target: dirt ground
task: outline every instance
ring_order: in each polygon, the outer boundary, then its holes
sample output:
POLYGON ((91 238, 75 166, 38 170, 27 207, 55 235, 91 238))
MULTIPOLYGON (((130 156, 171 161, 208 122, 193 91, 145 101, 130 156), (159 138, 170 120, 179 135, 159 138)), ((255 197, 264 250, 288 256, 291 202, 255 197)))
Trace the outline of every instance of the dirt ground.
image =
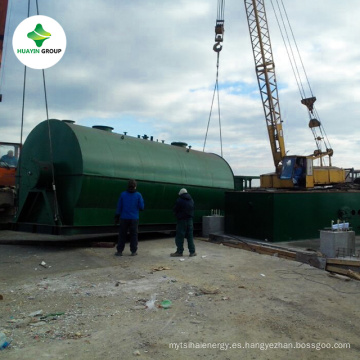
POLYGON ((157 238, 139 242, 139 255, 131 258, 128 246, 123 257, 114 257, 114 248, 84 246, 0 245, 0 329, 12 341, 10 346, 0 352, 0 359, 14 360, 69 359, 85 360, 92 359, 214 359, 356 359, 360 358, 360 309, 359 304, 360 282, 355 280, 346 281, 329 277, 326 272, 301 263, 211 243, 196 239, 197 257, 170 258, 169 253, 175 250, 173 238, 157 238), (160 307, 163 300, 170 300, 172 305, 168 309, 160 307))

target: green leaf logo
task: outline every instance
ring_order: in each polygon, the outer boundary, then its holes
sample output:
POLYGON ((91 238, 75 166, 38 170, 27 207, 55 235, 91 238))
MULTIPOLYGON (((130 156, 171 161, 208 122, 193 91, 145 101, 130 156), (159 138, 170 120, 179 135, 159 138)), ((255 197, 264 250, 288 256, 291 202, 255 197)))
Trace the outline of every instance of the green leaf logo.
POLYGON ((41 47, 43 43, 46 39, 50 38, 51 34, 45 31, 42 26, 41 24, 37 24, 34 30, 34 31, 28 33, 27 36, 28 38, 33 39, 37 47, 41 47))

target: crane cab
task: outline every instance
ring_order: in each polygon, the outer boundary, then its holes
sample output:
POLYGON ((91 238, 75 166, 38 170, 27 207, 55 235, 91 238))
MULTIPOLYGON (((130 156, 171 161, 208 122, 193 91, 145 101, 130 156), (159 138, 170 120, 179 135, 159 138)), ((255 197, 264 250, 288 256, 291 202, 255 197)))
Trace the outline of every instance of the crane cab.
POLYGON ((313 163, 314 159, 313 156, 295 156, 285 156, 282 160, 282 164, 278 173, 265 174, 260 176, 260 186, 263 188, 274 188, 278 189, 293 188, 298 188, 302 189, 313 188, 317 186, 322 187, 345 182, 345 170, 341 168, 330 166, 314 166, 313 163))
POLYGON ((21 144, 17 143, 4 142, 0 142, 0 187, 15 186, 15 179, 16 169, 20 153, 21 148, 21 144))
POLYGON ((281 180, 287 180, 291 181, 294 187, 313 187, 313 162, 311 157, 301 156, 285 156, 283 160, 281 172, 280 177, 281 180))
POLYGON ((313 160, 311 157, 303 156, 285 156, 282 160, 282 166, 279 166, 277 173, 264 174, 260 176, 260 186, 264 188, 274 188, 278 189, 293 188, 303 188, 314 187, 313 176, 313 160))
POLYGON ((313 163, 314 159, 313 156, 284 156, 283 163, 280 176, 280 180, 291 180, 295 188, 313 188, 316 186, 322 187, 345 182, 345 171, 344 169, 332 166, 314 166, 313 163))

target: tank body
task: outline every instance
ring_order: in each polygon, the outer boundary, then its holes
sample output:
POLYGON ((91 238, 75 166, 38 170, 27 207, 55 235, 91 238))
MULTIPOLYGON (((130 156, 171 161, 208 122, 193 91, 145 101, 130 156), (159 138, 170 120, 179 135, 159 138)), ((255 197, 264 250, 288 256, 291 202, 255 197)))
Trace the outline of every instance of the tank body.
POLYGON ((210 214, 211 209, 224 210, 224 191, 234 189, 234 178, 232 170, 226 161, 218 155, 191 150, 183 146, 175 146, 106 131, 102 127, 92 128, 77 125, 68 121, 62 121, 53 119, 41 123, 33 129, 24 143, 17 174, 18 200, 18 212, 15 222, 17 228, 32 227, 33 231, 46 231, 39 228, 50 228, 52 233, 96 233, 114 231, 114 215, 118 198, 122 191, 126 190, 128 179, 136 179, 138 183, 138 190, 143 195, 145 202, 145 211, 141 212, 139 225, 141 231, 174 230, 176 221, 172 210, 180 188, 185 187, 194 199, 196 208, 194 222, 199 227, 202 216, 210 214))

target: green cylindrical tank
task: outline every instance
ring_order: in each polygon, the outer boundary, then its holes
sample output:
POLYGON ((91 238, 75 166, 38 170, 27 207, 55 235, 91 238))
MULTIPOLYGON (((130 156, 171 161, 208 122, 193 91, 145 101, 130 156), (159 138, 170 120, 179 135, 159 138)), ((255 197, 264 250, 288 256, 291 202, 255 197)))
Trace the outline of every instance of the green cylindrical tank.
POLYGON ((114 230, 114 214, 119 194, 126 189, 128 179, 133 178, 138 181, 138 191, 142 193, 145 203, 145 211, 140 213, 140 231, 173 230, 176 222, 172 210, 180 188, 185 187, 194 199, 196 208, 194 222, 200 224, 202 215, 208 215, 211 209, 224 210, 224 190, 234 189, 234 179, 232 170, 224 159, 216 155, 192 150, 180 143, 169 145, 141 138, 136 138, 111 132, 111 128, 99 126, 92 128, 77 125, 70 121, 49 120, 41 123, 32 130, 23 147, 17 174, 19 210, 16 219, 16 224, 32 224, 31 226, 50 226, 55 233, 72 233, 109 231, 114 230))

